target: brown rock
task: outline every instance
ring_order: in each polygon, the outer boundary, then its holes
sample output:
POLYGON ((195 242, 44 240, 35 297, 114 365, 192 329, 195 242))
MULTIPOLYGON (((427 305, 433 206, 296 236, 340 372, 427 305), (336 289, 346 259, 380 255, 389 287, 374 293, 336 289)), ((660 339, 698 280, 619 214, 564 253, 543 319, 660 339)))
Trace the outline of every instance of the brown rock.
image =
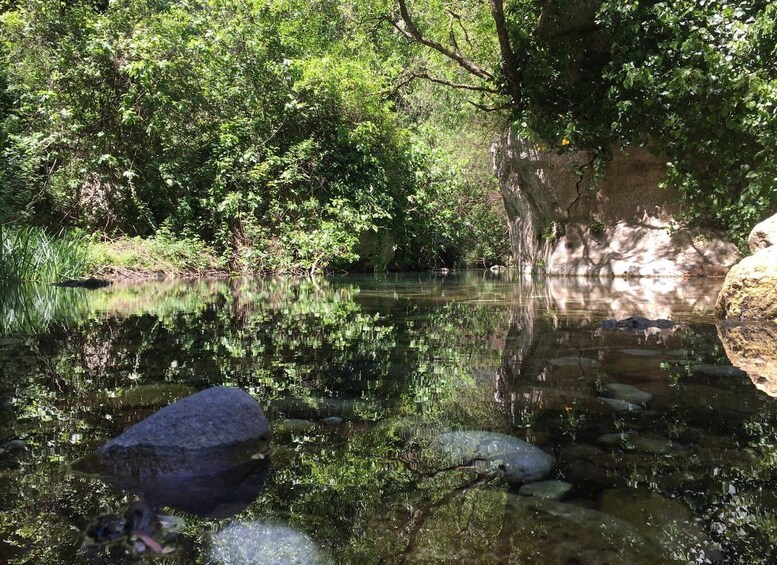
POLYGON ((719 336, 729 360, 735 365, 746 371, 756 387, 772 397, 777 397, 777 324, 761 324, 755 325, 749 324, 725 327, 719 324, 718 329, 719 336))

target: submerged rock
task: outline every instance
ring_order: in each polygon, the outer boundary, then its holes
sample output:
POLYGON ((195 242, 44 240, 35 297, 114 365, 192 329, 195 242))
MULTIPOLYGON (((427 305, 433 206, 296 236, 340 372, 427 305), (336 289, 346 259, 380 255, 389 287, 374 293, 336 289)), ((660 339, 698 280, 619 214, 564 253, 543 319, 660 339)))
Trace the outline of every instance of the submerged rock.
POLYGON ((618 353, 629 356, 634 357, 655 357, 659 355, 658 351, 651 349, 626 348, 624 349, 617 349, 618 353))
POLYGON ((269 461, 267 457, 270 435, 268 422, 257 402, 246 392, 235 388, 216 387, 195 394, 165 407, 132 427, 91 454, 74 463, 72 467, 75 471, 96 475, 118 488, 139 495, 151 506, 169 506, 203 516, 219 518, 231 515, 244 508, 255 499, 265 480, 269 461))
POLYGON ((637 405, 630 402, 615 398, 604 397, 600 397, 599 400, 604 402, 610 405, 616 412, 629 411, 639 411, 643 409, 642 406, 637 405))
POLYGON ((663 319, 657 319, 653 320, 639 316, 633 316, 621 320, 609 319, 602 322, 601 327, 606 330, 621 329, 633 329, 642 330, 650 328, 669 329, 676 325, 671 320, 663 319))
POLYGON ((652 396, 650 393, 644 392, 631 385, 618 383, 609 383, 603 387, 605 394, 612 398, 634 404, 641 405, 646 404, 652 400, 652 396))
POLYGON ((630 444, 635 450, 660 455, 682 455, 688 453, 688 448, 680 443, 661 437, 649 437, 639 435, 631 438, 630 444))
POLYGON ((413 508, 418 509, 418 518, 408 523, 407 500, 403 499, 376 513, 360 541, 364 548, 364 556, 355 562, 407 563, 468 563, 479 564, 510 563, 527 564, 540 563, 565 565, 575 563, 590 565, 667 563, 669 559, 658 542, 640 532, 624 521, 595 510, 551 500, 522 496, 496 489, 479 488, 468 490, 437 503, 417 495, 411 500, 413 508))
POLYGON ((311 538, 305 534, 287 526, 265 524, 257 522, 232 523, 215 534, 210 551, 210 561, 222 565, 233 565, 253 563, 267 565, 318 565, 330 562, 311 538))
POLYGON ((486 469, 502 468, 511 483, 523 483, 540 480, 549 473, 555 461, 553 457, 534 445, 514 437, 498 433, 478 431, 456 431, 442 434, 437 440, 437 448, 449 459, 461 464, 474 460, 481 460, 486 469))
POLYGON ((604 491, 601 496, 600 510, 631 525, 641 532, 656 537, 669 551, 689 556, 693 555, 699 557, 703 551, 705 557, 715 560, 719 553, 712 550, 703 530, 692 522, 692 514, 689 508, 678 501, 669 499, 647 489, 621 488, 604 491))
POLYGON ((553 480, 548 481, 542 481, 530 483, 522 486, 518 491, 519 495, 552 500, 561 500, 572 490, 573 485, 565 481, 553 480))
POLYGON ((760 390, 772 397, 777 397, 777 324, 755 324, 719 325, 718 333, 727 356, 730 361, 745 371, 755 386, 760 390))
POLYGON ((596 360, 584 357, 563 357, 552 359, 548 362, 552 365, 560 367, 577 366, 584 368, 591 368, 599 366, 599 362, 596 360))

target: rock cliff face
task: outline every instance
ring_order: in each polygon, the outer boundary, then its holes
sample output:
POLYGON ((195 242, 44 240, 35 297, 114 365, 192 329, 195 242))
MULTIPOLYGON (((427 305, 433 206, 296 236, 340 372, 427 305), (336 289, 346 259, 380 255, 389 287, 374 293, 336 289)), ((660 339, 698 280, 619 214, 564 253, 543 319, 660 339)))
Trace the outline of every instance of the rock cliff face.
POLYGON ((677 193, 659 186, 665 174, 664 162, 643 148, 630 148, 628 155, 616 149, 603 178, 594 178, 591 154, 584 152, 552 153, 518 137, 512 130, 497 138, 492 150, 493 163, 508 216, 512 251, 516 263, 522 271, 536 270, 558 275, 603 276, 723 276, 739 258, 737 248, 721 233, 685 228, 673 219, 679 213, 677 193))

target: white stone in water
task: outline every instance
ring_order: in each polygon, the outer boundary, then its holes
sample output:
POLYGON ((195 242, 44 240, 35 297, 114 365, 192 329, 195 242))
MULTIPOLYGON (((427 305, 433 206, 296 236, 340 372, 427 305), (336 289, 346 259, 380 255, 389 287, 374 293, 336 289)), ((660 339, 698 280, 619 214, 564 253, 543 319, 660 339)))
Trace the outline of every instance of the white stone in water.
POLYGON ((313 540, 303 533, 286 526, 265 524, 257 522, 247 522, 245 523, 234 523, 215 534, 210 552, 211 561, 220 565, 247 564, 282 565, 292 564, 299 565, 314 565, 330 563, 313 540))
POLYGON ((585 368, 599 367, 599 362, 596 360, 580 356, 581 357, 562 357, 553 359, 549 361, 550 364, 558 367, 577 366, 585 368))
POLYGON ((481 460, 486 469, 503 468, 509 483, 522 483, 540 480, 552 469, 555 459, 538 447, 514 437, 498 433, 479 431, 457 431, 441 434, 437 440, 437 449, 458 465, 474 460, 481 460))
POLYGON ((625 411, 638 411, 642 410, 642 407, 638 405, 622 400, 614 398, 601 397, 598 399, 612 406, 616 412, 625 411))
POLYGON ((604 386, 604 391, 609 397, 638 405, 642 404, 646 404, 652 400, 653 396, 651 394, 642 391, 632 385, 617 383, 610 383, 604 386))
POLYGON ((519 494, 523 496, 529 496, 546 499, 559 500, 565 497, 572 489, 573 485, 565 481, 553 480, 530 483, 522 486, 519 490, 519 494))

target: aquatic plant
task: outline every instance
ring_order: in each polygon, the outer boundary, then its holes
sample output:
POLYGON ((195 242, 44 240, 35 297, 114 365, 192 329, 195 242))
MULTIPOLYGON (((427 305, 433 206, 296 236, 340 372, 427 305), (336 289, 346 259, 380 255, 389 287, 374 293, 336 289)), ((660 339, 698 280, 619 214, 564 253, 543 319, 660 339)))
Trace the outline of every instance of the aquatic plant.
POLYGON ((19 281, 53 282, 67 278, 74 278, 86 273, 88 262, 88 241, 82 233, 64 231, 50 233, 41 228, 29 226, 24 227, 0 227, 0 281, 10 282, 19 281))

